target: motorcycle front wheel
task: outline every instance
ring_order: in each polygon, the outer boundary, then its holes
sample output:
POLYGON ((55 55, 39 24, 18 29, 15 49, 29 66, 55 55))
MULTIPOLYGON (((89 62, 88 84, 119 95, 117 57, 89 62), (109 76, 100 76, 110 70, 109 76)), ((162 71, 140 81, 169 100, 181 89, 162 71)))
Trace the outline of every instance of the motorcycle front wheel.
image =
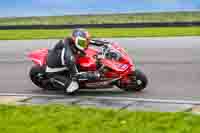
POLYGON ((136 69, 134 73, 131 78, 132 79, 132 83, 129 85, 125 86, 119 83, 118 83, 117 87, 118 87, 123 90, 128 91, 137 91, 135 92, 141 91, 147 87, 148 81, 148 80, 145 74, 141 71, 137 69, 136 69))

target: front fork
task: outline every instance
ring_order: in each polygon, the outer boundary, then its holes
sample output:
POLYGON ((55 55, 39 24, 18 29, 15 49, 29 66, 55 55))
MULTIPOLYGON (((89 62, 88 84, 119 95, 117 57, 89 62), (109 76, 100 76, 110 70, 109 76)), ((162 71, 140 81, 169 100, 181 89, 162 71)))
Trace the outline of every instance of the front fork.
POLYGON ((135 68, 132 66, 130 67, 124 72, 120 75, 121 77, 121 79, 117 81, 117 86, 120 86, 120 88, 136 88, 137 86, 137 80, 136 79, 135 68))

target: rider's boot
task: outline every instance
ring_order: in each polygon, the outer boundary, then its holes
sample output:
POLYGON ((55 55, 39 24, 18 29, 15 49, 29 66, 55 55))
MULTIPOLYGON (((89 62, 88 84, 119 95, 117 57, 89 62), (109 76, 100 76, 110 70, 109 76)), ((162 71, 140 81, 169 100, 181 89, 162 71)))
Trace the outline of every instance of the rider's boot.
POLYGON ((100 73, 96 71, 94 72, 78 72, 78 71, 75 65, 73 66, 72 66, 70 70, 71 74, 71 78, 67 78, 70 79, 66 81, 65 85, 66 87, 65 86, 66 90, 66 93, 70 93, 69 94, 74 92, 79 89, 79 85, 78 81, 82 81, 85 80, 90 81, 99 80, 100 78, 100 73))
POLYGON ((69 78, 68 79, 67 81, 66 79, 65 86, 65 92, 68 94, 72 94, 79 89, 79 84, 77 79, 76 76, 78 72, 78 71, 75 65, 70 66, 72 67, 68 67, 71 69, 69 69, 71 73, 69 78))
POLYGON ((65 92, 69 94, 71 94, 75 92, 75 91, 79 89, 79 85, 77 80, 73 79, 69 80, 71 81, 66 81, 65 86, 65 92))

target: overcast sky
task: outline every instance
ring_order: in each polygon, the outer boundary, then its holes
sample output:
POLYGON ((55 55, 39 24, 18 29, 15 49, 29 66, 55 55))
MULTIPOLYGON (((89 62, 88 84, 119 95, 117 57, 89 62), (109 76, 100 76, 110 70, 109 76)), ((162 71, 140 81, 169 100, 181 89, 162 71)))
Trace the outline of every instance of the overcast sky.
POLYGON ((155 12, 164 11, 183 11, 200 10, 200 0, 6 0, 2 0, 0 4, 0 17, 21 16, 44 16, 55 15, 76 14, 81 14, 102 13, 113 13, 138 12, 152 12, 157 11, 155 12))

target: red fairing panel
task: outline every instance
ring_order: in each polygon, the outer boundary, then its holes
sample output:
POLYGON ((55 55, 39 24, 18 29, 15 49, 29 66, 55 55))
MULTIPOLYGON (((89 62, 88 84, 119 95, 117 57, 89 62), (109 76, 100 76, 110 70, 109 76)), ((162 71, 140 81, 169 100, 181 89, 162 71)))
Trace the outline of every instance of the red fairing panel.
POLYGON ((88 48, 85 50, 83 51, 87 54, 86 55, 91 57, 97 55, 98 51, 97 49, 89 48, 88 48))
POLYGON ((44 49, 35 50, 37 51, 32 51, 32 52, 28 54, 28 57, 36 64, 42 66, 46 64, 46 62, 48 54, 48 49, 46 48, 42 48, 44 49))
POLYGON ((126 64, 114 61, 106 59, 103 59, 102 62, 105 66, 107 66, 113 70, 119 73, 126 71, 126 70, 132 66, 133 65, 127 64, 126 64))
POLYGON ((96 71, 96 60, 95 59, 91 57, 85 56, 86 57, 81 57, 77 59, 77 64, 79 64, 81 70, 86 71, 96 71))
POLYGON ((132 60, 123 48, 118 45, 120 44, 114 43, 112 45, 114 49, 118 50, 118 52, 119 50, 122 56, 123 56, 120 61, 121 62, 129 64, 132 64, 133 66, 133 61, 132 60))
POLYGON ((80 68, 80 70, 85 71, 96 71, 97 67, 96 69, 96 59, 93 57, 96 56, 98 51, 97 50, 92 48, 89 48, 84 51, 86 55, 87 56, 82 57, 78 57, 75 59, 77 59, 76 63, 79 64, 80 68))

